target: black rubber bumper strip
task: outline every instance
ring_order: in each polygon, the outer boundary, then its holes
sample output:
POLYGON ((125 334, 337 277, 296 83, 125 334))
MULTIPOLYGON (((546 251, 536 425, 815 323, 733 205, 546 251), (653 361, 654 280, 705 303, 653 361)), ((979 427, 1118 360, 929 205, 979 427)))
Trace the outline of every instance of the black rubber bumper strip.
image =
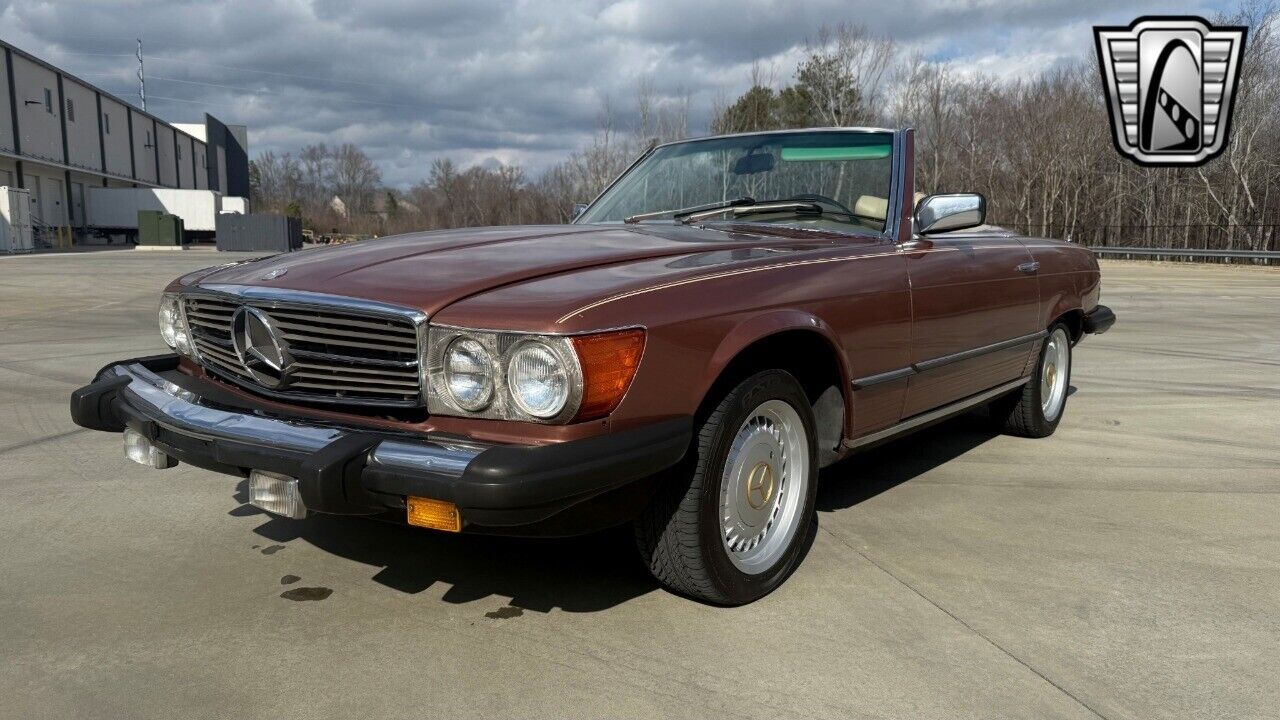
POLYGON ((683 417, 638 428, 580 440, 536 446, 496 446, 485 450, 474 458, 460 477, 424 472, 403 474, 373 465, 367 466, 362 474, 365 487, 378 493, 419 496, 451 501, 463 509, 513 510, 523 508, 567 506, 587 498, 654 474, 679 462, 689 447, 692 437, 692 417, 683 417))
POLYGON ((1116 317, 1113 311, 1109 308, 1100 304, 1092 311, 1084 316, 1083 328, 1086 333, 1093 334, 1100 334, 1105 332, 1115 324, 1116 317))
POLYGON ((178 364, 178 356, 173 354, 144 357, 114 362, 102 368, 95 374, 93 383, 73 391, 70 398, 70 412, 73 422, 88 429, 112 432, 123 432, 126 422, 112 409, 113 402, 120 389, 129 384, 129 377, 113 377, 103 380, 99 379, 106 370, 120 364, 139 364, 154 372, 162 372, 176 368, 178 364))

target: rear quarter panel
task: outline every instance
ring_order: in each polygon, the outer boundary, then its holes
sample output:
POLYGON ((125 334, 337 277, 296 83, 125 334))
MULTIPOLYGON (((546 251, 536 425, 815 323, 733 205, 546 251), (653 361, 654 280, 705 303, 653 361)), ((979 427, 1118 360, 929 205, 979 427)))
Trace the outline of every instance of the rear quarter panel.
POLYGON ((1100 294, 1100 271, 1095 255, 1086 248, 1062 241, 1042 238, 1027 238, 1022 241, 1040 265, 1037 275, 1040 291, 1041 327, 1045 328, 1056 319, 1073 310, 1088 312, 1098 305, 1100 294))

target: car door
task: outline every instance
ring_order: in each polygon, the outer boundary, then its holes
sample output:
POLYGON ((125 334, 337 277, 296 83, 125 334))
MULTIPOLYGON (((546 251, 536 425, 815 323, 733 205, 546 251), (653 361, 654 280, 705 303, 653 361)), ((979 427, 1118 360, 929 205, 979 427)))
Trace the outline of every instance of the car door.
POLYGON ((911 353, 913 373, 908 384, 903 416, 908 417, 972 395, 1022 376, 1030 351, 1039 344, 1039 291, 1032 254, 1014 237, 942 234, 913 240, 900 246, 907 259, 907 270, 911 285, 912 318, 911 353))

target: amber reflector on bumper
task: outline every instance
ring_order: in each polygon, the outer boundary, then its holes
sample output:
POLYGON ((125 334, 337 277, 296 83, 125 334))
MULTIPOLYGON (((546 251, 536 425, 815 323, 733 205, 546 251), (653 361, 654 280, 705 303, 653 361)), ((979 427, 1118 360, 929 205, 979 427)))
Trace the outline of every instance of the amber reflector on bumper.
POLYGON ((583 397, 575 420, 588 420, 606 415, 614 410, 626 392, 636 372, 645 345, 645 332, 640 329, 622 331, 572 337, 573 343, 583 372, 583 397))
POLYGON ((421 497, 407 496, 407 520, 409 524, 438 530, 453 532, 460 532, 462 525, 461 517, 454 503, 421 497))

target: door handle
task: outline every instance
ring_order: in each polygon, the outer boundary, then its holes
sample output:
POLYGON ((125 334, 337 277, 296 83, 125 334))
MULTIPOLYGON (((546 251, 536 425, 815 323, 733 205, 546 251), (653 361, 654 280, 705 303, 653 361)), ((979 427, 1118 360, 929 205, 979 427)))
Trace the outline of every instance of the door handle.
POLYGON ((1018 265, 1016 269, 1020 272, 1026 274, 1031 274, 1037 272, 1040 267, 1040 263, 1036 261, 1028 262, 1018 265))

